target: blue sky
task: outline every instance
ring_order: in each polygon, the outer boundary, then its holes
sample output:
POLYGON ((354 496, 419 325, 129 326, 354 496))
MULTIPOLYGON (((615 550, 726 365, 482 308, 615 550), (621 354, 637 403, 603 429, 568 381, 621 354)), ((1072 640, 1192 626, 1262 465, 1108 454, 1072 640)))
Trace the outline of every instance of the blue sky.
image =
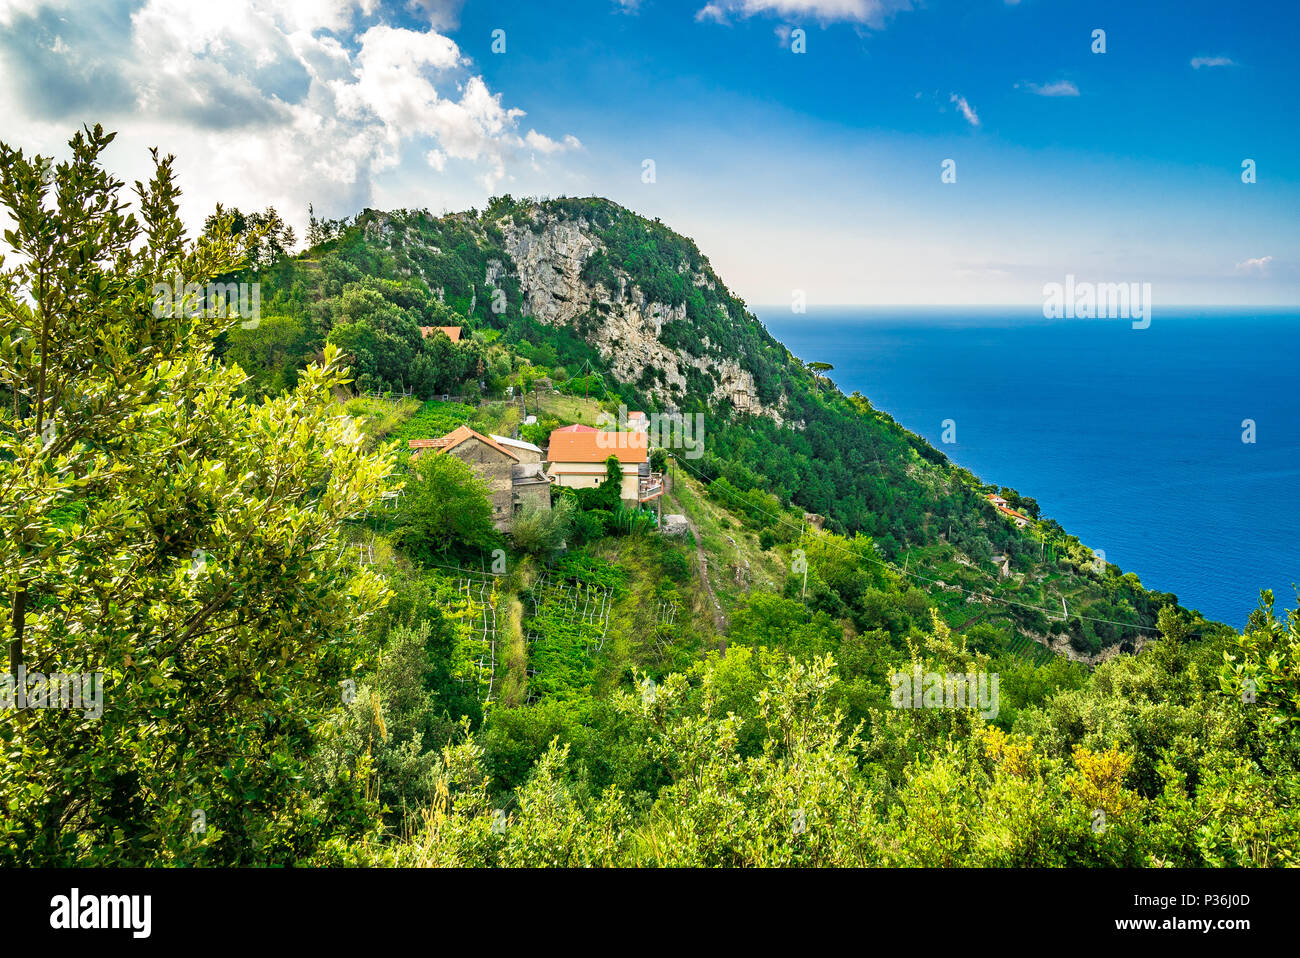
POLYGON ((1300 136, 1295 105, 1294 5, 1046 0, 576 0, 562 4, 347 0, 239 0, 212 6, 172 0, 0 0, 0 83, 5 139, 52 152, 78 122, 99 120, 123 132, 112 162, 127 176, 139 175, 150 144, 178 153, 193 222, 219 200, 247 207, 274 204, 299 223, 309 202, 330 215, 350 215, 362 206, 455 209, 481 205, 490 194, 607 196, 695 238, 728 284, 750 303, 782 303, 802 289, 810 303, 1037 303, 1044 283, 1063 280, 1151 282, 1155 303, 1300 304, 1300 136), (1240 181, 1246 158, 1257 164, 1257 183, 1240 181), (956 183, 940 182, 943 161, 955 161, 956 183), (1095 29, 1105 30, 1106 53, 1092 53, 1095 29), (792 52, 793 30, 804 30, 806 53, 792 52), (492 51, 495 30, 504 30, 505 52, 492 51), (655 161, 654 183, 643 182, 644 161, 655 161))

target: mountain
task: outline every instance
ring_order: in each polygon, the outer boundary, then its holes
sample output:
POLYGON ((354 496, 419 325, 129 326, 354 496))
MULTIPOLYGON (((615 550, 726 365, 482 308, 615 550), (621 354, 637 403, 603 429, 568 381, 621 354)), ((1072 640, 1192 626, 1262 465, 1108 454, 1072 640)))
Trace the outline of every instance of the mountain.
MULTIPOLYGON (((47 174, 19 156, 7 202, 21 228, 5 235, 29 264, 50 244, 99 251, 46 275, 15 266, 0 283, 13 377, 1 390, 0 469, 8 484, 11 657, 44 676, 0 711, 72 707, 2 723, 0 863, 51 865, 971 865, 1199 867, 1296 861, 1298 615, 1278 621, 1268 592, 1242 634, 1201 622, 1089 554, 1018 492, 991 490, 857 396, 846 396, 777 345, 711 275, 689 241, 601 201, 499 202, 484 215, 366 214, 358 223, 316 224, 309 253, 255 259, 265 310, 246 318, 200 308, 158 309, 160 278, 247 269, 228 236, 230 217, 182 256, 169 158, 141 194, 150 225, 142 244, 130 221, 42 203, 47 174), (549 504, 512 511, 509 535, 497 532, 488 472, 472 454, 410 455, 403 440, 441 435, 464 423, 502 437, 580 420, 655 397, 692 409, 707 422, 706 451, 652 449, 668 512, 686 516, 686 532, 669 536, 646 510, 624 504, 617 467, 594 487, 552 489, 549 504), (657 330, 655 359, 626 366, 600 310, 641 318, 686 306, 657 330), (729 361, 749 376, 765 411, 691 383, 715 383, 729 361), (1093 660, 1146 635, 1154 616, 1160 639, 1087 669, 1050 653, 1043 643, 1093 660), (75 674, 102 676, 91 710, 65 694, 75 674), (687 388, 659 374, 672 356, 687 388)), ((95 158, 111 139, 99 127, 74 140, 76 161, 55 169, 60 197, 88 185, 86 210, 120 210, 95 158)), ((266 243, 269 217, 253 218, 240 243, 266 243)))
POLYGON ((598 199, 517 202, 508 197, 495 200, 486 211, 433 219, 423 212, 363 212, 353 225, 390 274, 422 279, 438 296, 466 315, 478 317, 489 326, 520 316, 530 316, 546 327, 576 330, 592 345, 618 381, 637 385, 648 399, 659 405, 731 407, 771 417, 779 426, 787 397, 781 388, 781 371, 792 367, 790 356, 726 288, 693 242, 610 201, 598 199), (506 299, 493 310, 493 294, 499 289, 506 299))
MULTIPOLYGON (((824 517, 831 531, 870 536, 879 565, 901 572, 932 597, 953 627, 993 626, 1015 647, 1031 640, 1069 657, 1092 661, 1138 647, 1153 634, 1160 608, 1178 605, 1176 596, 1146 590, 1136 576, 1097 559, 1089 548, 1039 512, 1035 499, 976 477, 856 393, 846 397, 811 364, 793 357, 726 286, 693 241, 606 199, 522 200, 494 198, 486 209, 436 217, 424 210, 364 211, 353 222, 313 223, 311 250, 271 270, 271 311, 309 314, 307 337, 327 337, 355 351, 381 354, 362 382, 408 388, 406 350, 421 350, 416 325, 461 322, 481 340, 542 371, 596 390, 609 406, 703 412, 707 431, 702 459, 677 458, 678 466, 735 500, 733 505, 776 543, 797 537, 779 511, 791 508, 824 517), (367 295, 413 311, 405 326, 391 326, 336 305, 368 284, 367 295), (381 359, 396 349, 403 357, 384 378, 381 359), (358 339, 357 327, 376 323, 375 336, 358 339)), ((480 357, 479 376, 488 392, 505 388, 480 357)), ((848 610, 832 596, 820 597, 827 611, 841 616, 848 610)))

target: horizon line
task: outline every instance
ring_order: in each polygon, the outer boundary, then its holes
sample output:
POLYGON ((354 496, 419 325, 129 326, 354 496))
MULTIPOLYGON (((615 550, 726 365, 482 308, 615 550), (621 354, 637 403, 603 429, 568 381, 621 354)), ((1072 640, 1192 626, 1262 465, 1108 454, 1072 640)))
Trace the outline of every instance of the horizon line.
MULTIPOLYGON (((1029 302, 986 304, 940 303, 871 303, 851 302, 807 304, 805 310, 833 308, 914 309, 944 308, 957 309, 982 309, 1035 308, 1041 310, 1042 302, 1029 302)), ((1300 303, 1231 304, 1213 303, 1168 303, 1159 305, 1163 308, 1230 309, 1291 309, 1300 310, 1300 303)), ((790 309, 789 302, 746 304, 751 308, 773 308, 790 309)))

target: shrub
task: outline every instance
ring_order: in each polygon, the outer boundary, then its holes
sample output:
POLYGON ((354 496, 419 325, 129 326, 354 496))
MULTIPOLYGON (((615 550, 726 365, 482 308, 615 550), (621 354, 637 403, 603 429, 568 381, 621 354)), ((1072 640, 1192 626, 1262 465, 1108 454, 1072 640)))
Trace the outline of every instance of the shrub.
POLYGON ((621 504, 614 512, 612 520, 609 526, 609 531, 618 535, 641 535, 655 528, 656 520, 652 513, 638 509, 629 509, 621 504))
POLYGON ((675 549, 667 549, 660 554, 659 563, 662 575, 667 579, 680 584, 687 582, 690 578, 691 570, 689 558, 685 552, 675 549))
POLYGON ((607 510, 599 509, 576 511, 573 524, 573 534, 578 543, 590 542, 605 537, 607 526, 612 517, 612 513, 607 510))
POLYGON ((510 536, 515 548, 532 555, 542 555, 557 551, 571 533, 577 508, 574 500, 567 496, 558 497, 550 509, 530 503, 513 520, 510 536))
POLYGON ((412 556, 426 563, 433 563, 451 551, 471 551, 491 548, 497 544, 499 537, 493 526, 492 508, 486 484, 476 476, 468 465, 452 454, 424 455, 414 463, 403 498, 393 539, 412 556))

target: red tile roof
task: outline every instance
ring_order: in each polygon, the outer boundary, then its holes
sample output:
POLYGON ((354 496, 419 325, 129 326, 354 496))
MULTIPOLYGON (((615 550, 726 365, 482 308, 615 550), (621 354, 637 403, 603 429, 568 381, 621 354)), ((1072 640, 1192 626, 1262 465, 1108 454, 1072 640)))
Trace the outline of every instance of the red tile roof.
POLYGON ((638 464, 648 461, 646 434, 633 432, 602 432, 586 427, 579 431, 570 426, 552 431, 547 456, 549 462, 588 463, 603 463, 613 454, 621 464, 638 464))
POLYGON ((514 460, 519 462, 519 457, 504 446, 464 425, 437 439, 415 440, 408 440, 408 448, 417 452, 424 449, 432 448, 437 451, 447 451, 472 438, 479 441, 514 460))
POLYGON ((1033 521, 1026 516, 1000 503, 1007 501, 1001 497, 991 494, 985 497, 992 504, 1001 512, 1006 515, 1015 519, 1027 522, 1033 521))
POLYGON ((435 331, 439 331, 447 335, 452 342, 456 342, 460 341, 462 333, 462 327, 458 326, 451 327, 433 326, 421 326, 420 329, 422 337, 426 338, 435 331))

